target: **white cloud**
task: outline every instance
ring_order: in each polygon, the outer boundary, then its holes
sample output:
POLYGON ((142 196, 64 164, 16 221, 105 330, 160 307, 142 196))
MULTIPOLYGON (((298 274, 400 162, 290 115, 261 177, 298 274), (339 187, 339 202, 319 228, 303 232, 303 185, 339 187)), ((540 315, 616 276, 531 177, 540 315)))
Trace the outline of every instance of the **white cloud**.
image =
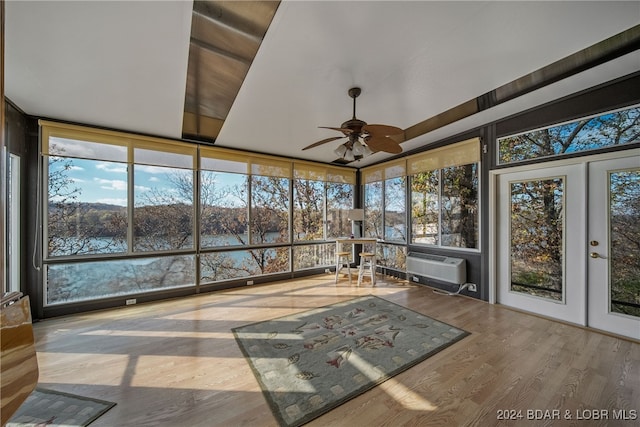
POLYGON ((79 178, 70 178, 71 181, 75 183, 81 183, 86 182, 86 180, 79 178))
POLYGON ((127 182, 122 180, 109 180, 97 178, 94 178, 95 181, 100 184, 100 188, 107 190, 123 191, 127 191, 127 182))
POLYGON ((80 166, 71 165, 69 168, 69 170, 78 171, 83 171, 86 169, 80 166))
POLYGON ((152 174, 166 174, 168 169, 169 168, 155 166, 143 165, 135 165, 135 170, 137 171, 144 172, 152 174))
POLYGON ((153 182, 160 182, 160 179, 156 178, 158 177, 153 176, 151 177, 150 177, 148 181, 153 182))
POLYGON ((106 172, 119 173, 126 173, 127 171, 127 166, 122 164, 104 163, 98 163, 95 168, 106 172))
POLYGON ((152 190, 150 189, 152 188, 139 185, 136 185, 135 188, 135 190, 142 191, 142 192, 152 190))

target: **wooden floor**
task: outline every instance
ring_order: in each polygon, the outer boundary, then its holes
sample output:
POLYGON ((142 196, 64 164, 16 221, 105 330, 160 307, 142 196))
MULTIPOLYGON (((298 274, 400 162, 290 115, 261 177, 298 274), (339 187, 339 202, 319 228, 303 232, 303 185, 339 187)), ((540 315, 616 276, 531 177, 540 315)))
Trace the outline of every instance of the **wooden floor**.
POLYGON ((231 328, 369 294, 376 295, 471 332, 468 337, 397 376, 307 424, 311 426, 372 426, 543 425, 639 425, 640 421, 617 421, 613 418, 640 416, 640 344, 517 312, 464 297, 442 296, 425 287, 379 279, 375 288, 349 286, 346 280, 334 286, 331 274, 160 302, 42 321, 34 325, 40 372, 39 386, 116 402, 116 406, 90 426, 277 426, 255 378, 235 342, 231 328), (605 419, 586 422, 575 418, 591 418, 596 414, 605 419), (498 420, 507 417, 522 417, 513 421, 498 420), (561 420, 534 420, 546 416, 561 420))

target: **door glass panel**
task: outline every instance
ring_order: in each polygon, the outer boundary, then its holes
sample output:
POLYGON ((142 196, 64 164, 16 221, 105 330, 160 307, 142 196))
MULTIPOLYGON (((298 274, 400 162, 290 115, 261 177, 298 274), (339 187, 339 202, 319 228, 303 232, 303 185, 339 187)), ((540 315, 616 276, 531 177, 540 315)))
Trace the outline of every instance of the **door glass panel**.
POLYGON ((512 182, 510 188, 510 231, 511 235, 510 262, 511 291, 558 301, 564 301, 563 271, 564 211, 564 178, 549 178, 548 179, 512 182))
POLYGON ((625 314, 640 317, 640 258, 638 254, 640 238, 640 224, 638 220, 640 216, 640 169, 609 173, 609 210, 610 242, 609 266, 610 276, 610 312, 625 314))

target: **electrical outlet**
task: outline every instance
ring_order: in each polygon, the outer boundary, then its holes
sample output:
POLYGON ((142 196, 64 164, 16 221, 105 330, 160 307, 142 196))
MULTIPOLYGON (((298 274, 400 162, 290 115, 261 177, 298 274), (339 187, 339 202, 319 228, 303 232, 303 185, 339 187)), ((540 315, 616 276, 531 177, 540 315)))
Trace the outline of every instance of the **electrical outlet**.
POLYGON ((413 276, 412 279, 414 282, 419 283, 419 278, 417 276, 413 276))
POLYGON ((248 280, 247 283, 247 285, 253 285, 254 283, 254 281, 252 280, 248 280))
POLYGON ((477 289, 476 284, 472 283, 468 284, 468 290, 471 292, 477 292, 477 289))
POLYGON ((128 299, 125 301, 126 305, 133 305, 137 303, 137 301, 134 297, 134 299, 128 299))

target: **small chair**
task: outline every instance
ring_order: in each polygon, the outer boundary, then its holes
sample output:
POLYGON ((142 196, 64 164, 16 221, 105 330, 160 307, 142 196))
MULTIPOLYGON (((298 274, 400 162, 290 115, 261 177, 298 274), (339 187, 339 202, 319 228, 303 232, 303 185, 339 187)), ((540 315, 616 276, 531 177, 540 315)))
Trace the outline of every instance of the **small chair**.
POLYGON ((352 282, 350 267, 351 252, 343 251, 345 252, 336 252, 336 270, 335 283, 337 284, 340 271, 345 267, 347 268, 347 273, 349 278, 349 282, 350 286, 352 282))
POLYGON ((363 277, 366 269, 368 268, 370 272, 372 287, 375 283, 376 258, 375 253, 366 252, 362 252, 359 254, 360 258, 360 264, 359 268, 358 281, 357 285, 360 286, 363 277))

